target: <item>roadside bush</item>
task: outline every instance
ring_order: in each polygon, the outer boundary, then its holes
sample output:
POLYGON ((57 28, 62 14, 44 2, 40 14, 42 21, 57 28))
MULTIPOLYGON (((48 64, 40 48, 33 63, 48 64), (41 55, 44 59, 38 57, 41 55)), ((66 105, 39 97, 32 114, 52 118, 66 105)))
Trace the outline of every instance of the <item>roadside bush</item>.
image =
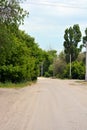
POLYGON ((47 72, 46 71, 44 76, 46 77, 50 77, 50 74, 47 72))
MULTIPOLYGON (((85 77, 85 66, 82 62, 74 61, 76 62, 72 62, 71 69, 72 79, 84 79, 85 77)), ((66 68, 63 75, 64 75, 64 78, 69 78, 70 76, 69 75, 70 69, 70 65, 69 63, 66 67, 66 68)))
POLYGON ((25 64, 18 66, 20 65, 13 66, 12 64, 5 66, 7 65, 0 66, 0 81, 3 82, 14 82, 17 83, 15 82, 29 81, 34 80, 38 77, 37 76, 35 69, 34 71, 35 67, 33 59, 31 63, 31 59, 29 64, 29 62, 26 64, 25 64))
POLYGON ((0 82, 18 82, 27 81, 36 80, 37 78, 39 69, 38 68, 39 60, 39 56, 38 58, 34 56, 38 56, 39 50, 38 46, 37 45, 32 39, 33 38, 29 36, 26 34, 21 34, 21 33, 20 29, 18 33, 19 33, 20 38, 13 33, 13 34, 10 32, 9 31, 7 28, 3 27, 1 31, 0 29, 0 82), (22 35, 26 36, 27 35, 28 39, 32 40, 29 42, 28 40, 28 44, 32 44, 31 48, 30 46, 29 48, 26 43, 27 43, 27 40, 25 36, 25 42, 22 38, 22 35), (32 48, 34 48, 38 51, 33 51, 35 50, 32 48))

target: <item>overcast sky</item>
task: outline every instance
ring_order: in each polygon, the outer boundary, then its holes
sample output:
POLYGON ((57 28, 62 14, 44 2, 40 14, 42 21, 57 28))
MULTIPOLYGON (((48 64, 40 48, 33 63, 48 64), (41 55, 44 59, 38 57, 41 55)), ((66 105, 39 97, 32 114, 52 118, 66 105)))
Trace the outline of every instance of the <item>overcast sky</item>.
POLYGON ((25 9, 29 11, 29 18, 26 18, 23 26, 21 26, 22 31, 23 30, 30 35, 35 38, 35 40, 39 45, 41 48, 46 50, 51 49, 55 49, 60 52, 62 49, 63 51, 63 44, 64 40, 63 38, 65 29, 71 27, 69 26, 73 26, 75 24, 79 24, 82 33, 84 36, 84 30, 86 29, 87 25, 87 0, 25 0, 27 1, 20 5, 25 9))

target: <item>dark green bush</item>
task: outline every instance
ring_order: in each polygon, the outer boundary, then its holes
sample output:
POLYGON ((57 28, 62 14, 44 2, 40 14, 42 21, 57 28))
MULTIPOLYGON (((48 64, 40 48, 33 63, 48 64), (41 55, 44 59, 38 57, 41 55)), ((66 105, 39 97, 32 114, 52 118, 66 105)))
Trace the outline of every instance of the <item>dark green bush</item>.
MULTIPOLYGON (((76 62, 72 62, 71 69, 72 79, 84 79, 85 77, 85 66, 82 62, 74 61, 76 62)), ((64 75, 64 78, 70 78, 69 74, 70 76, 69 71, 70 73, 70 65, 69 63, 66 67, 66 68, 63 75, 64 75)))
POLYGON ((40 61, 38 54, 39 56, 39 50, 41 51, 36 43, 35 43, 33 38, 19 30, 16 32, 19 34, 15 34, 11 32, 10 32, 8 28, 4 28, 6 27, 3 25, 0 31, 0 82, 20 82, 25 81, 36 80, 39 72, 38 63, 39 65, 39 59, 40 61), (31 45, 29 47, 27 44, 27 43, 31 45), (24 37, 26 38, 24 39, 23 39, 24 37), (28 42, 27 40, 28 37, 28 42), (30 42, 29 40, 30 38, 30 42), (27 36, 27 39, 26 37, 27 36))
POLYGON ((9 65, 5 66, 7 65, 0 66, 0 81, 3 82, 7 82, 7 81, 11 82, 15 82, 28 81, 35 80, 37 77, 37 73, 36 75, 34 68, 35 70, 35 66, 32 65, 34 64, 32 61, 32 64, 25 64, 21 66, 13 66, 12 64, 10 65, 9 65))
POLYGON ((46 77, 50 77, 50 74, 47 72, 46 71, 44 76, 46 77))

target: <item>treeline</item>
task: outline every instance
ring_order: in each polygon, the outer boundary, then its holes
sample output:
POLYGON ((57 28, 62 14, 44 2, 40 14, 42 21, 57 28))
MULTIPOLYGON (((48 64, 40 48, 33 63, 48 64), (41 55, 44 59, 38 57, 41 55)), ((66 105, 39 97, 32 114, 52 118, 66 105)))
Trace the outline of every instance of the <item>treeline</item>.
POLYGON ((20 24, 22 24, 24 20, 25 16, 26 16, 29 14, 28 12, 23 10, 20 6, 20 0, 14 0, 10 1, 6 0, 1 0, 0 3, 0 82, 12 82, 14 83, 27 81, 36 80, 38 76, 48 76, 52 75, 52 68, 53 58, 55 57, 56 51, 51 51, 47 52, 41 49, 35 41, 35 39, 29 35, 19 29, 20 24), (43 64, 43 67, 44 65, 43 71, 43 73, 41 68, 43 64))
POLYGON ((85 79, 85 73, 86 67, 85 63, 86 57, 86 52, 82 52, 82 48, 85 47, 86 47, 87 41, 87 27, 85 30, 85 36, 82 36, 82 34, 80 30, 80 28, 78 24, 74 25, 72 26, 74 27, 70 27, 65 30, 64 37, 64 41, 63 45, 64 47, 64 51, 60 52, 61 53, 55 56, 57 57, 54 57, 53 62, 48 68, 49 68, 48 71, 47 71, 45 76, 52 76, 50 72, 53 72, 53 76, 59 78, 64 78, 81 79, 85 79))
POLYGON ((18 82, 27 81, 36 80, 38 75, 39 75, 39 65, 42 60, 42 51, 39 47, 37 43, 35 43, 35 39, 19 29, 20 24, 23 23, 25 16, 27 16, 29 14, 28 12, 23 10, 20 6, 20 1, 18 0, 14 0, 10 1, 6 0, 1 0, 0 3, 0 82, 18 82))
POLYGON ((86 56, 85 52, 80 52, 76 60, 71 62, 71 76, 70 73, 70 63, 67 63, 66 60, 66 55, 62 50, 58 55, 57 52, 54 50, 50 50, 46 52, 47 54, 47 56, 48 58, 45 57, 45 59, 42 63, 41 69, 43 66, 43 76, 46 77, 51 77, 56 78, 67 79, 65 78, 72 79, 70 78, 75 79, 85 79, 85 54, 86 56), (55 56, 53 56, 52 52, 53 54, 55 51, 55 56), (50 52, 50 56, 49 54, 50 52))
POLYGON ((14 32, 10 26, 9 25, 10 29, 5 26, 6 25, 1 25, 0 28, 0 81, 3 82, 8 81, 17 82, 29 80, 35 80, 37 77, 39 73, 39 66, 38 66, 40 62, 41 58, 40 57, 41 50, 35 42, 34 38, 28 35, 24 32, 18 29, 14 32))

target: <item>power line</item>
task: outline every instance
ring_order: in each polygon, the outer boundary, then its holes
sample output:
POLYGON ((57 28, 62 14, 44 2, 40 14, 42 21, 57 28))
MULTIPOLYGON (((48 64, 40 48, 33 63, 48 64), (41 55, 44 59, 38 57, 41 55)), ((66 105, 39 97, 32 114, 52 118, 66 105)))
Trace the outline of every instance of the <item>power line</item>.
POLYGON ((69 8, 82 9, 87 9, 87 7, 82 6, 78 6, 69 4, 66 4, 62 2, 63 3, 53 2, 47 2, 45 1, 41 2, 37 2, 31 1, 33 2, 28 2, 25 4, 29 4, 39 6, 41 5, 46 6, 53 6, 58 7, 69 8))

